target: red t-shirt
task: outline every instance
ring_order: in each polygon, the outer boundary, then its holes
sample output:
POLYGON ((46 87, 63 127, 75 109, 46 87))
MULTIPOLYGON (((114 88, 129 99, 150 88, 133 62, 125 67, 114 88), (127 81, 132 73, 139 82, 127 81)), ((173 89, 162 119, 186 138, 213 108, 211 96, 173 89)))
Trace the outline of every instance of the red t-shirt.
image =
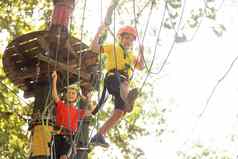
POLYGON ((79 111, 75 105, 71 105, 71 106, 66 105, 63 101, 59 100, 56 104, 56 125, 60 127, 62 126, 67 129, 71 131, 71 132, 75 132, 77 130, 78 126, 79 115, 79 111))

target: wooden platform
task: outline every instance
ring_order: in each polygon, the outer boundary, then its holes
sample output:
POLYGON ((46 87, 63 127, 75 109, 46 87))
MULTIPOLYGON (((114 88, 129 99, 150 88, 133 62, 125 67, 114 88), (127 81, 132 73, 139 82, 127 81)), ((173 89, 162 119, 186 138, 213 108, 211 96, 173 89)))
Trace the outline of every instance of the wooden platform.
POLYGON ((66 41, 63 42, 57 39, 57 37, 53 36, 47 31, 39 31, 35 32, 29 33, 15 39, 9 44, 4 52, 3 59, 3 64, 4 70, 8 78, 16 85, 24 91, 24 96, 29 97, 33 96, 33 91, 34 85, 42 83, 49 82, 51 73, 55 68, 63 77, 63 74, 69 74, 69 78, 70 83, 78 82, 78 71, 80 68, 80 85, 86 89, 91 89, 95 83, 97 79, 97 74, 98 62, 97 55, 89 50, 87 45, 86 45, 79 40, 73 37, 69 37, 66 41), (79 68, 78 62, 81 57, 81 64, 79 68))

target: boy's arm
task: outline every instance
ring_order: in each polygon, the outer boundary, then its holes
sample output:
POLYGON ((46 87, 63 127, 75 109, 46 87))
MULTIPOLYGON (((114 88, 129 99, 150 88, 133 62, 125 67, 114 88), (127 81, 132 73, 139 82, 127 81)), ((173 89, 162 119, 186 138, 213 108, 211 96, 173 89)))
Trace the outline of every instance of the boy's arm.
POLYGON ((144 46, 142 45, 138 46, 140 47, 139 50, 139 54, 135 60, 135 62, 133 62, 137 65, 135 67, 139 70, 143 70, 145 66, 144 59, 144 54, 143 56, 144 50, 144 46))
POLYGON ((86 112, 86 116, 88 116, 92 115, 92 113, 96 107, 96 101, 91 101, 93 102, 89 102, 89 107, 86 112))
POLYGON ((52 96, 54 100, 55 103, 57 103, 60 99, 57 92, 57 85, 56 87, 57 83, 57 72, 55 71, 53 71, 52 76, 52 96))
POLYGON ((102 24, 99 28, 92 42, 90 48, 91 46, 91 50, 96 53, 99 53, 100 51, 100 46, 101 48, 99 41, 103 33, 104 34, 106 32, 107 28, 108 27, 104 24, 102 24))
POLYGON ((91 93, 88 93, 87 96, 81 96, 81 99, 82 103, 85 107, 86 112, 85 116, 88 116, 92 115, 92 111, 94 110, 96 106, 96 102, 95 101, 91 101, 91 93))
POLYGON ((111 18, 114 10, 118 4, 119 2, 119 0, 111 0, 111 2, 107 10, 106 15, 104 21, 99 28, 91 44, 91 50, 94 52, 99 53, 100 51, 100 41, 99 43, 100 38, 104 36, 106 33, 108 28, 112 21, 111 18))

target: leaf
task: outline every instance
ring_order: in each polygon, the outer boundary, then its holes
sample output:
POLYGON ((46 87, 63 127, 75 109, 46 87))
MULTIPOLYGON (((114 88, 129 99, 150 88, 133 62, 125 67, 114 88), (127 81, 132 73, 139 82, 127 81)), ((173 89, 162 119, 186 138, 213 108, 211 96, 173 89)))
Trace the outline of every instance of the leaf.
POLYGON ((214 26, 213 25, 212 29, 215 34, 219 37, 221 37, 223 34, 225 30, 226 32, 226 30, 225 26, 221 24, 218 24, 214 26))

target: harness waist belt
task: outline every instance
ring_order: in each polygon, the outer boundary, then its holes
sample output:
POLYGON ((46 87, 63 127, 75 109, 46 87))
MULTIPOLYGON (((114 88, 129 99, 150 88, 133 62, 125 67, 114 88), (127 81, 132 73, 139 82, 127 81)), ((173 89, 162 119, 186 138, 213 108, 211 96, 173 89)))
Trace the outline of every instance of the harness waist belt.
POLYGON ((128 80, 128 74, 125 72, 121 70, 111 69, 113 70, 109 70, 106 75, 106 76, 110 76, 115 75, 116 72, 120 73, 120 77, 121 77, 128 80))

